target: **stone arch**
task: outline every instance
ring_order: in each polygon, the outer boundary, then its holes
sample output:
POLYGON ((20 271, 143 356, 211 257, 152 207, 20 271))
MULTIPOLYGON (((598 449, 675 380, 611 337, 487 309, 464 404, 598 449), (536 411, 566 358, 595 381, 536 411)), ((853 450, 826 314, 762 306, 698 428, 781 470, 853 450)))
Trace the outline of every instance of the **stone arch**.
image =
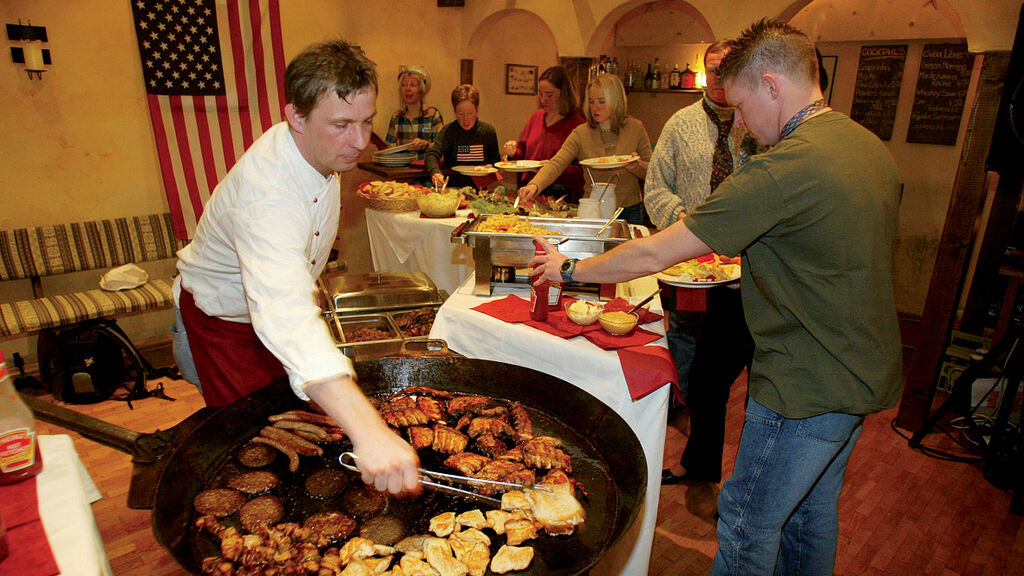
POLYGON ((587 43, 586 54, 593 57, 599 54, 608 46, 609 38, 614 41, 613 36, 616 24, 624 17, 636 10, 657 5, 661 7, 667 6, 681 11, 692 18, 702 29, 703 42, 710 42, 714 40, 715 34, 706 18, 696 7, 684 0, 630 0, 609 11, 595 27, 587 43))
POLYGON ((528 15, 542 25, 553 41, 558 52, 558 38, 554 33, 546 20, 534 11, 517 8, 498 10, 488 15, 478 23, 472 32, 467 43, 466 57, 472 59, 477 58, 483 45, 496 27, 504 20, 513 15, 528 15))

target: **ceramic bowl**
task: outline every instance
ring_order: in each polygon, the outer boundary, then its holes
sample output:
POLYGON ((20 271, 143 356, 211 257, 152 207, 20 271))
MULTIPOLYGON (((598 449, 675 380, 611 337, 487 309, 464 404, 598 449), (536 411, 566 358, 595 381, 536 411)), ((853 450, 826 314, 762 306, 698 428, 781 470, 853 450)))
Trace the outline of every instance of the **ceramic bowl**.
POLYGON ((600 304, 583 300, 575 300, 571 302, 568 301, 563 304, 567 317, 576 324, 583 325, 590 325, 597 321, 602 308, 600 304), (572 304, 576 304, 574 309, 572 304))
POLYGON ((615 311, 611 312, 603 311, 598 316, 598 320, 605 331, 613 335, 625 335, 629 333, 636 327, 639 317, 637 313, 627 313, 624 311, 615 311))

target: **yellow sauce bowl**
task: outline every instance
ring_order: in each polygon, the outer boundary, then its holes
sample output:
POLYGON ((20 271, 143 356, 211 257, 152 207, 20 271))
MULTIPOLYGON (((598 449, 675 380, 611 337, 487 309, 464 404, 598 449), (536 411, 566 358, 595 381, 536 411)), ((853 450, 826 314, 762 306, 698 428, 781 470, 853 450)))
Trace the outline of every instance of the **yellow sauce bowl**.
POLYGON ((638 322, 638 314, 634 313, 628 314, 623 311, 618 311, 608 312, 607 311, 599 313, 598 320, 605 331, 613 335, 625 335, 632 331, 636 326, 638 322))

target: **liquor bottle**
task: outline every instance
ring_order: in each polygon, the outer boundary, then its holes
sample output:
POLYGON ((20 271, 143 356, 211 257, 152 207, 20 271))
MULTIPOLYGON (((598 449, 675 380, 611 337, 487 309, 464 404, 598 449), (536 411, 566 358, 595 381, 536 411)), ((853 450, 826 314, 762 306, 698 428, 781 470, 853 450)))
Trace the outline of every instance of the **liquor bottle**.
POLYGON ((635 89, 635 83, 636 81, 632 64, 627 64, 624 75, 623 80, 624 87, 627 91, 635 89))
POLYGON ((643 86, 645 90, 654 90, 654 76, 652 71, 652 67, 651 63, 648 63, 647 71, 643 78, 643 86))
MULTIPOLYGON (((531 275, 530 280, 530 316, 532 320, 542 322, 547 320, 549 309, 548 302, 551 283, 548 279, 538 283, 540 275, 531 275)), ((546 253, 539 243, 535 242, 535 256, 543 255, 546 253)))
POLYGON ((684 89, 691 89, 695 88, 695 83, 696 73, 690 68, 688 62, 685 69, 681 74, 680 83, 680 87, 684 89))
POLYGON ((669 89, 680 89, 680 72, 677 63, 670 72, 669 79, 669 89))
POLYGON ((0 351, 0 485, 11 484, 27 479, 39 473, 43 465, 37 442, 33 414, 17 393, 0 351))
POLYGON ((660 89, 662 86, 662 74, 660 69, 659 58, 656 57, 654 61, 653 68, 653 89, 660 89))

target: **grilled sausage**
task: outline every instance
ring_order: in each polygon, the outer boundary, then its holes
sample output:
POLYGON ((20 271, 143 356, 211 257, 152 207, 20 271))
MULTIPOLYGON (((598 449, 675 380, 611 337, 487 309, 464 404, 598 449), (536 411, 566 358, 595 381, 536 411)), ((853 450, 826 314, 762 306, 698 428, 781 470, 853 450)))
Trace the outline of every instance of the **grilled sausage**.
POLYGON ((299 456, 295 449, 273 439, 262 436, 252 438, 252 442, 263 444, 273 447, 287 456, 289 460, 289 470, 293 472, 297 471, 299 466, 299 456))
POLYGON ((285 421, 298 421, 330 426, 337 426, 336 421, 328 415, 301 410, 292 410, 286 412, 269 416, 268 420, 272 422, 285 421))
POLYGON ((307 456, 323 456, 323 450, 315 444, 297 436, 286 430, 269 426, 265 426, 261 431, 261 435, 291 447, 299 454, 307 456))

